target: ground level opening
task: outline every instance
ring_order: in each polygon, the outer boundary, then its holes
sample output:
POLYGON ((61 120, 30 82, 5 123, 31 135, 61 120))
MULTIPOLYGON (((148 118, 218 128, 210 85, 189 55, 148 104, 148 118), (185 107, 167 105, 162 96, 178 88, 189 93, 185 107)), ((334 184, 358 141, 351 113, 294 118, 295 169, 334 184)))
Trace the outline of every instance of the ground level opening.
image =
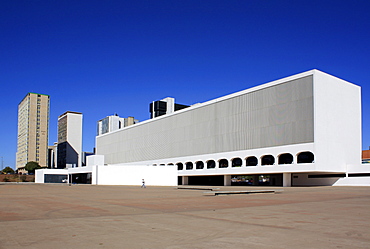
POLYGON ((198 185, 215 186, 223 186, 224 184, 224 176, 222 175, 218 175, 214 176, 189 176, 188 179, 188 185, 198 185))
POLYGON ((44 177, 44 183, 66 183, 68 178, 67 174, 45 174, 44 177))
POLYGON ((233 175, 231 178, 231 185, 234 186, 283 186, 283 174, 264 174, 262 175, 233 175))
POLYGON ((188 176, 184 178, 180 176, 178 179, 178 185, 192 185, 215 186, 226 186, 230 185, 235 186, 283 186, 283 174, 262 174, 260 175, 238 175, 226 176, 222 175, 204 176, 188 176))
POLYGON ((71 174, 70 177, 70 183, 75 184, 91 184, 91 173, 80 173, 78 174, 71 174))

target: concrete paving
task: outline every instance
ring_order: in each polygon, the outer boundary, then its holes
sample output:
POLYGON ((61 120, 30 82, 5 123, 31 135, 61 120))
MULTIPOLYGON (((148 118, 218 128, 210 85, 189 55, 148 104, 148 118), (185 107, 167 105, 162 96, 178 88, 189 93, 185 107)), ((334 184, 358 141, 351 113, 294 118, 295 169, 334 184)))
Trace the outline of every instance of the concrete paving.
MULTIPOLYGON (((142 189, 138 186, 111 186, 32 184, 0 184, 0 248, 149 248, 366 248, 370 248, 370 187, 313 187, 275 188, 283 191, 277 194, 259 194, 215 196, 204 194, 202 190, 178 189, 170 187, 149 187, 142 189)), ((264 187, 220 187, 219 191, 256 190, 264 187)))

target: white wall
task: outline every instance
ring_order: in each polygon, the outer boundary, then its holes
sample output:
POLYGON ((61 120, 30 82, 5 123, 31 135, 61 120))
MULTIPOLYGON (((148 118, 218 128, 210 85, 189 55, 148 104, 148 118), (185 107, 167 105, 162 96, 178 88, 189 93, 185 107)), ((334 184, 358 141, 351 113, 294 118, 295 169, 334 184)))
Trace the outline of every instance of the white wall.
POLYGON ((334 186, 370 186, 370 177, 344 177, 346 178, 341 178, 337 181, 335 182, 334 186))
POLYGON ((292 185, 295 186, 370 186, 370 177, 340 177, 318 178, 308 178, 308 174, 292 174, 293 178, 292 179, 292 185))
POLYGON ((146 186, 177 186, 177 167, 149 166, 137 165, 133 166, 115 165, 110 165, 108 166, 93 166, 93 173, 92 184, 103 185, 138 185, 138 186, 142 184, 142 179, 145 179, 146 186))
POLYGON ((360 87, 325 73, 315 70, 314 77, 314 110, 315 128, 314 126, 315 136, 314 140, 315 146, 315 163, 318 170, 329 170, 346 171, 347 165, 361 165, 361 91, 360 87))
POLYGON ((104 155, 90 155, 92 156, 87 156, 86 159, 86 166, 93 166, 100 165, 104 165, 104 155))

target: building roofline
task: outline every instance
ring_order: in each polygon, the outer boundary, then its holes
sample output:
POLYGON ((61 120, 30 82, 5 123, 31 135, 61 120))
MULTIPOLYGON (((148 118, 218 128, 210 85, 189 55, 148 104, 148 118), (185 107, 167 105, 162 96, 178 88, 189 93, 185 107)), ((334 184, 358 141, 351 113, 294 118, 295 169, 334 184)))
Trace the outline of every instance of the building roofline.
POLYGON ((82 113, 81 112, 67 111, 66 112, 62 114, 59 116, 57 117, 60 118, 63 116, 64 116, 69 113, 74 114, 82 115, 82 113))
POLYGON ((127 129, 131 129, 139 125, 143 125, 150 122, 153 122, 160 119, 166 118, 173 115, 177 115, 184 112, 190 111, 194 109, 199 108, 215 103, 219 102, 239 96, 245 94, 257 91, 281 84, 301 78, 309 76, 313 76, 316 74, 325 74, 336 78, 351 84, 356 85, 352 83, 344 80, 332 75, 326 73, 317 69, 313 69, 296 74, 275 80, 264 83, 239 91, 219 97, 205 102, 199 103, 192 105, 187 108, 182 109, 169 114, 164 115, 143 121, 139 123, 114 131, 97 136, 97 137, 104 136, 127 129))
POLYGON ((23 102, 25 98, 31 94, 39 95, 48 96, 50 99, 50 95, 37 93, 29 92, 25 95, 25 96, 19 103, 18 105, 23 102))
POLYGON ((31 92, 27 93, 29 94, 33 94, 42 95, 50 97, 50 95, 37 93, 31 92))

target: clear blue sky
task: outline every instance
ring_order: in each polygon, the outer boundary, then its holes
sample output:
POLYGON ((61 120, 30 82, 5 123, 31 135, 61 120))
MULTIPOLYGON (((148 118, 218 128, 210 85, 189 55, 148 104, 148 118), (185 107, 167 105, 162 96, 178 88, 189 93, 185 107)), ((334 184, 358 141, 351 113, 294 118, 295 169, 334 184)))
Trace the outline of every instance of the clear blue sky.
POLYGON ((194 0, 129 0, 91 0, 87 1, 63 0, 58 1, 42 0, 1 0, 0 5, 0 76, 1 92, 0 153, 6 166, 14 167, 17 142, 17 105, 28 92, 48 94, 51 99, 49 145, 57 140, 57 117, 66 111, 76 111, 84 113, 83 136, 83 149, 91 152, 95 144, 96 121, 109 115, 116 113, 123 117, 133 116, 141 121, 149 118, 149 102, 170 96, 175 97, 177 103, 192 104, 205 101, 267 82, 315 68, 356 84, 362 86, 363 136, 363 150, 370 146, 370 0, 329 1, 241 0, 214 0, 208 1, 194 0))

